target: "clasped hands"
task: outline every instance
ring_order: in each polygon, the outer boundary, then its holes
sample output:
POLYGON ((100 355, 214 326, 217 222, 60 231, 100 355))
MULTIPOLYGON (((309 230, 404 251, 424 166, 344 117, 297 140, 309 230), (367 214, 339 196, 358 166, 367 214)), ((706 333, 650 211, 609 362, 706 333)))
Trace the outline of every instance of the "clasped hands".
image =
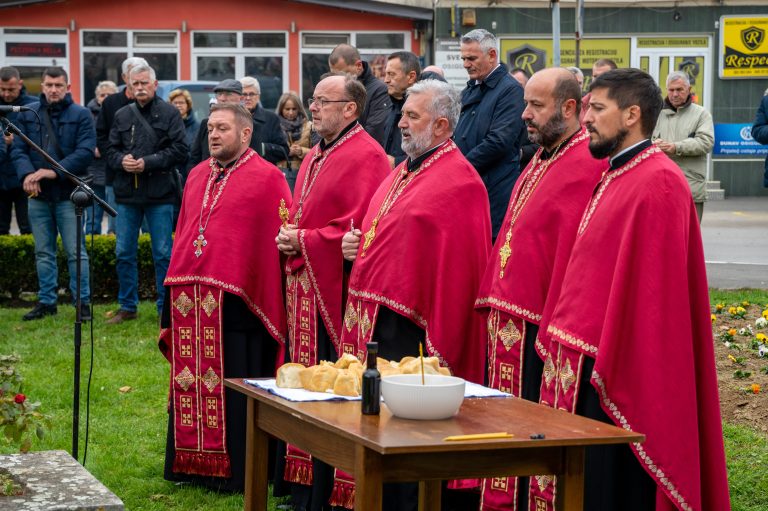
POLYGON ((298 240, 299 230, 297 226, 293 224, 286 224, 281 226, 278 234, 275 240, 278 250, 287 256, 291 256, 298 255, 301 250, 300 245, 298 240))
POLYGON ((145 163, 143 158, 136 159, 130 154, 128 154, 123 157, 122 164, 123 169, 127 172, 137 174, 142 173, 145 169, 145 163))
POLYGON ((36 197, 41 191, 41 185, 40 183, 42 179, 54 179, 58 176, 53 170, 49 169, 41 168, 25 177, 22 186, 25 193, 31 198, 36 197))

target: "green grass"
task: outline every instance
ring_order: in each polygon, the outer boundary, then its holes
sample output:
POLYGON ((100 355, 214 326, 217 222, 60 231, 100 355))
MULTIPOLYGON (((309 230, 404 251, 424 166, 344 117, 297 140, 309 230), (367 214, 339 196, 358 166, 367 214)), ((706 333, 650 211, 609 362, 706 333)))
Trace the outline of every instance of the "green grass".
MULTIPOLYGON (((226 495, 187 486, 179 487, 162 479, 167 419, 166 406, 168 389, 169 365, 157 348, 157 316, 152 303, 141 303, 139 310, 139 319, 112 326, 104 324, 103 314, 117 306, 97 305, 95 310, 93 380, 91 385, 90 432, 86 468, 119 497, 130 511, 206 510, 239 511, 243 509, 243 495, 226 495), (118 391, 124 385, 133 389, 125 394, 118 391)), ((24 392, 33 400, 43 402, 43 412, 52 418, 52 428, 43 440, 33 442, 33 450, 61 449, 70 452, 72 445, 72 418, 74 349, 73 334, 74 308, 59 304, 59 315, 32 322, 22 322, 21 317, 27 309, 0 309, 0 353, 16 353, 22 357, 20 371, 24 379, 24 392)), ((79 452, 81 462, 85 445, 85 396, 91 353, 90 322, 83 327, 81 402, 79 452)), ((15 451, 0 441, 0 454, 15 451)))
MULTIPOLYGON (((239 511, 243 509, 242 495, 225 495, 187 486, 178 487, 162 478, 167 415, 166 410, 169 366, 157 348, 157 319, 153 304, 141 303, 139 311, 139 319, 114 326, 104 325, 103 314, 115 306, 97 305, 95 310, 93 382, 91 388, 90 438, 86 468, 123 500, 129 511, 194 511, 198 510, 239 511), (123 385, 133 389, 126 394, 119 391, 123 385)), ((25 379, 25 392, 30 399, 43 401, 43 409, 52 419, 52 429, 44 439, 33 443, 33 450, 61 449, 70 452, 71 446, 73 339, 74 308, 60 305, 58 315, 33 322, 22 322, 23 309, 0 309, 0 353, 18 353, 24 360, 19 368, 25 379)), ((745 427, 725 424, 725 442, 733 511, 765 511, 768 507, 768 440, 763 434, 745 427)), ((710 290, 712 302, 736 303, 745 300, 763 305, 768 304, 768 291, 752 290, 722 291, 710 290)), ((85 441, 85 391, 90 363, 90 322, 84 326, 82 353, 82 391, 80 447, 81 460, 85 441)), ((0 453, 10 453, 14 450, 0 442, 0 453)), ((269 509, 276 509, 273 500, 269 509)))

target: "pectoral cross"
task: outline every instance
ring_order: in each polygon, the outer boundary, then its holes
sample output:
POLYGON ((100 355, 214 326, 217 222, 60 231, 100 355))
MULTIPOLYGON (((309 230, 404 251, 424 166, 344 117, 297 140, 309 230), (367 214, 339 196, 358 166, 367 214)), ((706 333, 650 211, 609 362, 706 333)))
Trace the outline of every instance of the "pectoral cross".
POLYGON ((200 257, 202 254, 202 247, 207 246, 207 241, 204 237, 202 231, 198 236, 193 242, 193 244, 196 248, 195 253, 196 257, 200 257))
POLYGON ((289 211, 287 207, 284 199, 280 199, 278 211, 279 216, 282 220, 282 224, 284 227, 288 224, 289 218, 289 211))
POLYGON ((499 278, 504 278, 504 270, 508 261, 512 253, 509 241, 508 239, 499 251, 500 259, 500 265, 501 269, 499 274, 499 278))
POLYGON ((363 249, 361 257, 365 257, 366 250, 370 247, 375 237, 377 224, 378 222, 378 217, 374 219, 370 228, 364 235, 364 240, 363 249))

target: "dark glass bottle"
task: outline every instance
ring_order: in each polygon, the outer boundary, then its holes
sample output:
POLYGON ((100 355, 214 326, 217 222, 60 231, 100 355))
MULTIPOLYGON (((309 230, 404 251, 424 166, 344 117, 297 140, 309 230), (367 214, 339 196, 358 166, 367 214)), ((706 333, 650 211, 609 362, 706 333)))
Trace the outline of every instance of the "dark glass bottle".
POLYGON ((380 411, 381 383, 381 376, 376 366, 377 364, 378 343, 371 342, 367 344, 367 367, 362 376, 362 413, 366 415, 378 415, 380 411))

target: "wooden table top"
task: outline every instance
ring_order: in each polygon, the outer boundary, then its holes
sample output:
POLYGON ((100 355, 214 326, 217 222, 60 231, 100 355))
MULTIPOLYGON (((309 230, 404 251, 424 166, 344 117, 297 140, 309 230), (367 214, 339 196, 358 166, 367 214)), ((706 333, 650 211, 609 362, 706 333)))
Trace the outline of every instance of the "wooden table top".
POLYGON ((243 379, 225 379, 225 385, 277 410, 286 413, 319 429, 346 437, 380 454, 419 452, 470 451, 533 447, 629 443, 645 441, 644 435, 513 397, 505 398, 465 398, 457 415, 450 419, 429 421, 403 419, 393 416, 384 402, 379 416, 361 415, 361 401, 334 401, 294 402, 283 399, 257 387, 244 383, 243 379), (514 438, 476 441, 446 442, 445 436, 485 433, 508 432, 514 438), (533 434, 544 434, 544 439, 530 439, 533 434))

